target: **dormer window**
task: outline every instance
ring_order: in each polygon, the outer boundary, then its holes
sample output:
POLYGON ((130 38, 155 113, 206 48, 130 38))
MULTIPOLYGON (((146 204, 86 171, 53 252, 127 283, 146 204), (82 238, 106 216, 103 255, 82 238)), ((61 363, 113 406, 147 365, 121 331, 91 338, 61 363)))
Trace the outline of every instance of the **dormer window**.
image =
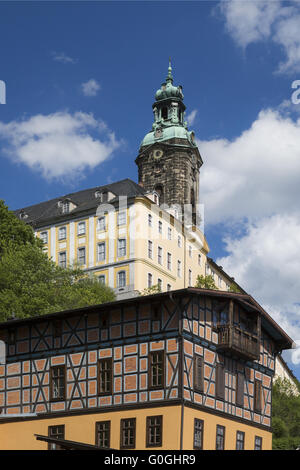
POLYGON ((28 214, 25 214, 27 213, 23 210, 22 209, 19 215, 20 219, 21 219, 23 220, 28 218, 28 214))
POLYGON ((62 213, 69 213, 70 209, 70 205, 69 201, 65 201, 63 202, 62 203, 62 213))

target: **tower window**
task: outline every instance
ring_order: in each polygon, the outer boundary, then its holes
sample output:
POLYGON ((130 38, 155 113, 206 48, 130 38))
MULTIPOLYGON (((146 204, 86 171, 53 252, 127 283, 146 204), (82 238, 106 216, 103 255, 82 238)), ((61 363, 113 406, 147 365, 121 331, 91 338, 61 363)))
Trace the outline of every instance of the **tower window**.
POLYGON ((167 107, 163 107, 161 113, 162 118, 164 119, 168 119, 168 109, 167 107))

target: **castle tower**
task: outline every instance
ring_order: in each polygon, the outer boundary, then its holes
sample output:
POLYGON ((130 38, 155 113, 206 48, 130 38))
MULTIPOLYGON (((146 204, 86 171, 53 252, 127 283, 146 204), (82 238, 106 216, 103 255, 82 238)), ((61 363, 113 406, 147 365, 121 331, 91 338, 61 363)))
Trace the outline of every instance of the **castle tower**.
POLYGON ((196 144, 193 131, 189 131, 184 118, 186 108, 183 102, 182 86, 174 86, 173 82, 171 62, 169 63, 168 74, 165 81, 155 95, 155 101, 153 105, 154 121, 152 129, 144 138, 141 144, 136 162, 138 166, 138 177, 139 183, 146 191, 155 192, 159 195, 160 205, 164 204, 172 207, 190 205, 189 211, 193 216, 193 223, 196 223, 196 213, 199 194, 199 171, 203 162, 196 144))

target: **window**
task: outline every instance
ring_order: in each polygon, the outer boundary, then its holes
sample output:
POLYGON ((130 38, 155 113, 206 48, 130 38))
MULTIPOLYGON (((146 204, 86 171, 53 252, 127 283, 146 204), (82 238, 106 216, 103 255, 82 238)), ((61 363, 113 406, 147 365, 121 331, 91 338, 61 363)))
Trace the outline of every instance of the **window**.
POLYGON ((154 351, 156 352, 151 352, 149 356, 149 387, 152 388, 163 388, 164 384, 164 351, 154 351))
POLYGON ((171 260, 172 258, 171 253, 168 252, 167 255, 167 267, 170 271, 171 269, 171 260))
POLYGON ((208 275, 210 274, 210 268, 208 264, 206 262, 205 269, 205 274, 208 275))
POLYGON ((136 418, 131 418, 129 419, 121 419, 121 431, 120 448, 122 449, 131 448, 135 448, 136 425, 136 418))
MULTIPOLYGON (((58 439, 64 439, 65 437, 65 427, 64 425, 60 425, 58 426, 49 426, 48 429, 48 437, 58 439)), ((48 445, 48 450, 63 450, 63 448, 58 444, 49 442, 48 445)))
POLYGON ((106 246, 105 242, 100 242, 102 243, 98 243, 97 248, 97 258, 98 262, 103 261, 105 261, 106 255, 106 246))
POLYGON ((200 355, 195 355, 194 359, 193 368, 194 388, 194 390, 199 392, 203 392, 203 359, 200 355))
POLYGON ((118 239, 118 257, 122 257, 126 256, 126 239, 118 239))
POLYGON ((189 256, 191 259, 192 255, 192 246, 189 246, 189 256))
POLYGON ((256 436, 255 437, 255 441, 254 450, 262 450, 262 437, 256 436))
POLYGON ((236 394, 236 405, 242 407, 244 406, 244 374, 243 374, 239 372, 237 374, 236 381, 237 385, 236 394))
POLYGON ((50 400, 55 401, 64 400, 65 398, 66 382, 66 369, 65 365, 61 365, 59 366, 55 366, 50 368, 50 400))
POLYGON ((169 284, 167 284, 167 291, 171 291, 171 285, 169 284))
POLYGON ((79 265, 85 265, 86 263, 86 252, 85 247, 80 247, 82 248, 78 248, 78 261, 79 265))
POLYGON ((40 237, 43 243, 46 244, 48 243, 48 232, 41 232, 40 237))
POLYGON ((189 286, 192 286, 192 273, 191 269, 189 269, 188 276, 188 280, 189 286))
POLYGON ((160 220, 158 223, 158 231, 161 235, 162 233, 162 223, 160 220))
POLYGON ((170 228, 168 228, 168 239, 171 240, 172 240, 172 229, 170 228))
POLYGON ((255 380, 254 385, 254 409, 255 411, 260 413, 261 411, 261 398, 262 382, 258 380, 255 380))
POLYGON ((204 424, 203 420, 202 420, 195 418, 194 421, 194 449, 198 449, 202 450, 203 448, 203 432, 204 424))
POLYGON ((244 443, 245 433, 240 431, 237 431, 236 438, 236 450, 244 450, 244 443))
POLYGON ((117 286, 120 288, 121 287, 125 287, 126 285, 126 275, 125 271, 122 271, 118 272, 117 282, 117 286))
POLYGON ((168 119, 168 109, 167 107, 163 107, 161 111, 161 115, 162 119, 168 119))
POLYGON ((159 291, 162 291, 162 280, 158 278, 158 287, 159 291))
POLYGON ((218 277, 218 287, 221 287, 222 285, 222 279, 219 275, 218 277))
POLYGON ((147 417, 146 424, 146 447, 155 447, 162 446, 162 425, 163 417, 161 416, 149 416, 151 417, 147 417))
POLYGON ((217 364, 216 365, 216 369, 215 374, 216 372, 216 397, 220 399, 224 399, 225 391, 225 372, 223 364, 219 363, 217 364))
POLYGON ((86 223, 84 222, 80 222, 79 224, 78 222, 77 230, 77 234, 80 235, 84 235, 86 232, 86 223))
POLYGON ((110 432, 111 422, 109 421, 103 421, 101 422, 96 422, 96 436, 95 443, 97 447, 104 449, 109 449, 110 447, 110 432))
POLYGON ((198 254, 198 265, 201 266, 201 254, 198 254))
POLYGON ((148 288, 152 287, 152 274, 150 273, 148 273, 148 288))
POLYGON ((98 394, 100 395, 104 395, 111 394, 112 392, 112 358, 106 358, 104 359, 100 359, 98 363, 98 394))
POLYGON ((158 247, 158 262, 161 266, 162 264, 162 248, 160 247, 158 247))
POLYGON ((62 213, 68 213, 70 209, 70 205, 69 201, 64 201, 62 204, 62 213))
POLYGON ((178 235, 178 247, 181 247, 181 237, 182 236, 178 235))
POLYGON ((97 229, 98 231, 102 231, 106 230, 106 223, 104 215, 103 217, 98 218, 97 223, 97 229))
POLYGON ((148 257, 152 259, 153 257, 153 242, 149 240, 148 243, 148 257))
POLYGON ((182 261, 178 260, 177 265, 177 273, 178 277, 181 277, 181 262, 182 261))
POLYGON ((223 426, 217 425, 216 438, 216 450, 224 450, 225 438, 225 427, 223 426))
POLYGON ((65 268, 66 268, 66 251, 62 251, 64 252, 59 252, 58 255, 58 263, 60 267, 65 268))
POLYGON ((106 279, 105 275, 99 275, 98 278, 99 283, 100 283, 104 285, 106 281, 106 279))
POLYGON ((123 212, 119 212, 118 214, 117 221, 118 226, 121 225, 125 225, 126 223, 126 213, 124 210, 123 212))
POLYGON ((67 231, 65 225, 64 227, 60 227, 58 233, 58 239, 61 240, 66 239, 66 237, 67 231))
POLYGON ((150 214, 148 214, 148 226, 151 227, 152 227, 152 215, 150 214))

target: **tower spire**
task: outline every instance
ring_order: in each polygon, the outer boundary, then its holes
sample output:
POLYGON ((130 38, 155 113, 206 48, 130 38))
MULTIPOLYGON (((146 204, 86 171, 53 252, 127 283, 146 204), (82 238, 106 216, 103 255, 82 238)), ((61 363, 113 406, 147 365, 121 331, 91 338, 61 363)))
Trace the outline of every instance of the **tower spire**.
POLYGON ((169 57, 169 61, 168 74, 166 80, 167 82, 171 81, 172 84, 173 82, 172 70, 171 61, 171 57, 169 57))

